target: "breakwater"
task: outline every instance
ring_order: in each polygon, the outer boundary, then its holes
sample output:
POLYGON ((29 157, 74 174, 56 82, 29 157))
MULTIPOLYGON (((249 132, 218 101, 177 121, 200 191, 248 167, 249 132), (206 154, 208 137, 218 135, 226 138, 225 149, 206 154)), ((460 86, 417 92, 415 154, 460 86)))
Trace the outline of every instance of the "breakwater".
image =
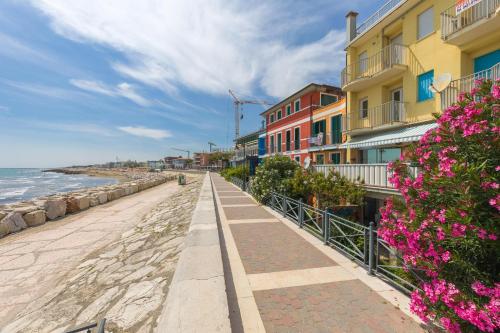
POLYGON ((69 214, 74 214, 94 206, 100 205, 153 187, 175 179, 176 175, 165 173, 134 172, 132 175, 126 174, 123 175, 124 179, 131 179, 118 184, 102 186, 46 196, 27 201, 23 201, 4 205, 0 205, 0 238, 12 233, 20 231, 29 227, 37 226, 45 223, 49 221, 61 218, 69 214))

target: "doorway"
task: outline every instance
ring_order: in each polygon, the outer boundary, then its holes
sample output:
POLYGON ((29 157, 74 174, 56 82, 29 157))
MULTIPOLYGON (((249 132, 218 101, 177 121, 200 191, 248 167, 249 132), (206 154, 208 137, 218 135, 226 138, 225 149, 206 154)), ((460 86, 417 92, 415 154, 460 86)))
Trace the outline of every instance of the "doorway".
POLYGON ((398 122, 402 120, 403 120, 403 114, 404 110, 403 101, 403 90, 400 86, 400 88, 394 89, 391 93, 391 99, 390 122, 398 122))

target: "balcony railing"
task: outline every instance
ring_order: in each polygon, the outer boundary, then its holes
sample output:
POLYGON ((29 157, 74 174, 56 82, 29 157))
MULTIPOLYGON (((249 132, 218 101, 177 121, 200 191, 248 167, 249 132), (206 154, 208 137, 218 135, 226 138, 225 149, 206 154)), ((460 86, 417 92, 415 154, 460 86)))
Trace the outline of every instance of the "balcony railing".
POLYGON ((355 111, 357 114, 348 115, 344 124, 345 131, 350 131, 362 129, 373 129, 379 127, 405 123, 406 121, 406 103, 397 101, 391 101, 386 103, 385 103, 369 109, 365 111, 355 111))
POLYGON ((453 34, 459 32, 464 29, 483 19, 488 18, 495 14, 496 10, 500 5, 500 0, 483 0, 457 14, 456 4, 441 13, 442 39, 445 40, 449 39, 453 34))
POLYGON ((255 145, 251 145, 244 148, 246 149, 240 148, 235 150, 233 160, 237 160, 245 158, 245 156, 258 156, 258 146, 256 143, 255 145))
POLYGON ((356 34, 358 35, 362 34, 378 22, 388 13, 395 8, 401 3, 405 1, 406 0, 390 0, 387 2, 378 10, 356 28, 356 34))
POLYGON ((475 81, 481 79, 489 79, 494 81, 500 78, 500 63, 498 63, 490 68, 458 79, 451 82, 449 86, 441 93, 441 105, 443 110, 450 106, 458 100, 458 97, 461 92, 469 92, 475 85, 475 81))
MULTIPOLYGON (((321 172, 327 175, 333 170, 350 180, 356 182, 363 182, 366 187, 376 187, 388 189, 393 189, 393 185, 388 180, 391 175, 391 173, 388 168, 388 164, 340 164, 338 165, 316 165, 315 167, 316 171, 321 172)), ((418 168, 408 166, 410 173, 415 177, 418 173, 418 168)))
POLYGON ((312 136, 307 139, 310 147, 317 147, 325 145, 331 145, 342 144, 342 135, 336 135, 331 133, 327 134, 321 133, 315 136, 312 136))
POLYGON ((342 72, 342 87, 344 87, 350 83, 357 80, 371 77, 395 65, 408 65, 408 48, 405 46, 396 44, 392 44, 385 47, 374 55, 351 64, 344 68, 342 72))

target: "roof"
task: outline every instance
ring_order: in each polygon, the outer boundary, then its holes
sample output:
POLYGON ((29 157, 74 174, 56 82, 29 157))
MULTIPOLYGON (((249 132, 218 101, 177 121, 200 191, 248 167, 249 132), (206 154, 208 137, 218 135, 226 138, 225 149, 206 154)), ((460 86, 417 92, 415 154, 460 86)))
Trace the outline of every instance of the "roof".
POLYGON ((241 141, 256 140, 260 134, 264 132, 264 129, 259 129, 259 130, 240 136, 233 141, 241 141))
POLYGON ((284 104, 287 104, 293 100, 301 96, 307 92, 311 90, 322 88, 337 90, 338 90, 340 94, 343 94, 341 88, 325 84, 310 83, 306 86, 298 91, 297 91, 291 95, 285 98, 265 111, 261 113, 260 114, 260 115, 264 115, 269 112, 284 104))
POLYGON ((427 131, 437 127, 437 123, 428 123, 415 126, 396 129, 391 131, 387 131, 382 133, 364 136, 356 137, 341 146, 343 148, 359 148, 379 146, 400 143, 418 141, 427 131))

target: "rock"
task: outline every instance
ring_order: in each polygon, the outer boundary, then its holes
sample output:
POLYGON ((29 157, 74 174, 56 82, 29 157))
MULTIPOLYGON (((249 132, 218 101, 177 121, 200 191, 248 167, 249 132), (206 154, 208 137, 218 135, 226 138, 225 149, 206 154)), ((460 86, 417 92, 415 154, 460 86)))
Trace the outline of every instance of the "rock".
POLYGON ((89 198, 89 202, 91 208, 92 207, 99 205, 99 201, 97 195, 95 194, 91 194, 89 198))
POLYGON ((99 204, 103 204, 107 202, 108 200, 107 193, 105 192, 98 192, 97 195, 97 199, 98 197, 99 204))
POLYGON ((71 196, 66 198, 66 209, 67 213, 74 213, 89 208, 90 204, 89 196, 85 195, 79 195, 77 196, 71 196))
POLYGON ((9 234, 10 232, 10 231, 7 225, 0 222, 0 238, 1 238, 9 234))
POLYGON ((59 217, 63 217, 66 213, 66 202, 64 199, 60 198, 51 198, 46 201, 44 207, 46 215, 49 220, 53 220, 59 217))
POLYGON ((38 210, 36 211, 30 212, 23 215, 23 218, 26 223, 29 227, 31 227, 43 224, 46 222, 46 214, 44 210, 38 210))
POLYGON ((14 212, 16 212, 22 215, 26 214, 27 213, 35 211, 39 209, 37 206, 31 203, 27 203, 25 204, 17 204, 13 206, 14 210, 14 212))
POLYGON ((8 215, 8 212, 4 211, 0 211, 0 221, 8 215))
POLYGON ((118 199, 121 197, 121 191, 118 189, 114 189, 108 192, 108 201, 110 201, 118 199))
POLYGON ((0 221, 0 225, 4 225, 6 226, 9 233, 16 232, 21 230, 27 228, 27 225, 23 218, 21 214, 17 212, 10 212, 5 218, 0 221))

